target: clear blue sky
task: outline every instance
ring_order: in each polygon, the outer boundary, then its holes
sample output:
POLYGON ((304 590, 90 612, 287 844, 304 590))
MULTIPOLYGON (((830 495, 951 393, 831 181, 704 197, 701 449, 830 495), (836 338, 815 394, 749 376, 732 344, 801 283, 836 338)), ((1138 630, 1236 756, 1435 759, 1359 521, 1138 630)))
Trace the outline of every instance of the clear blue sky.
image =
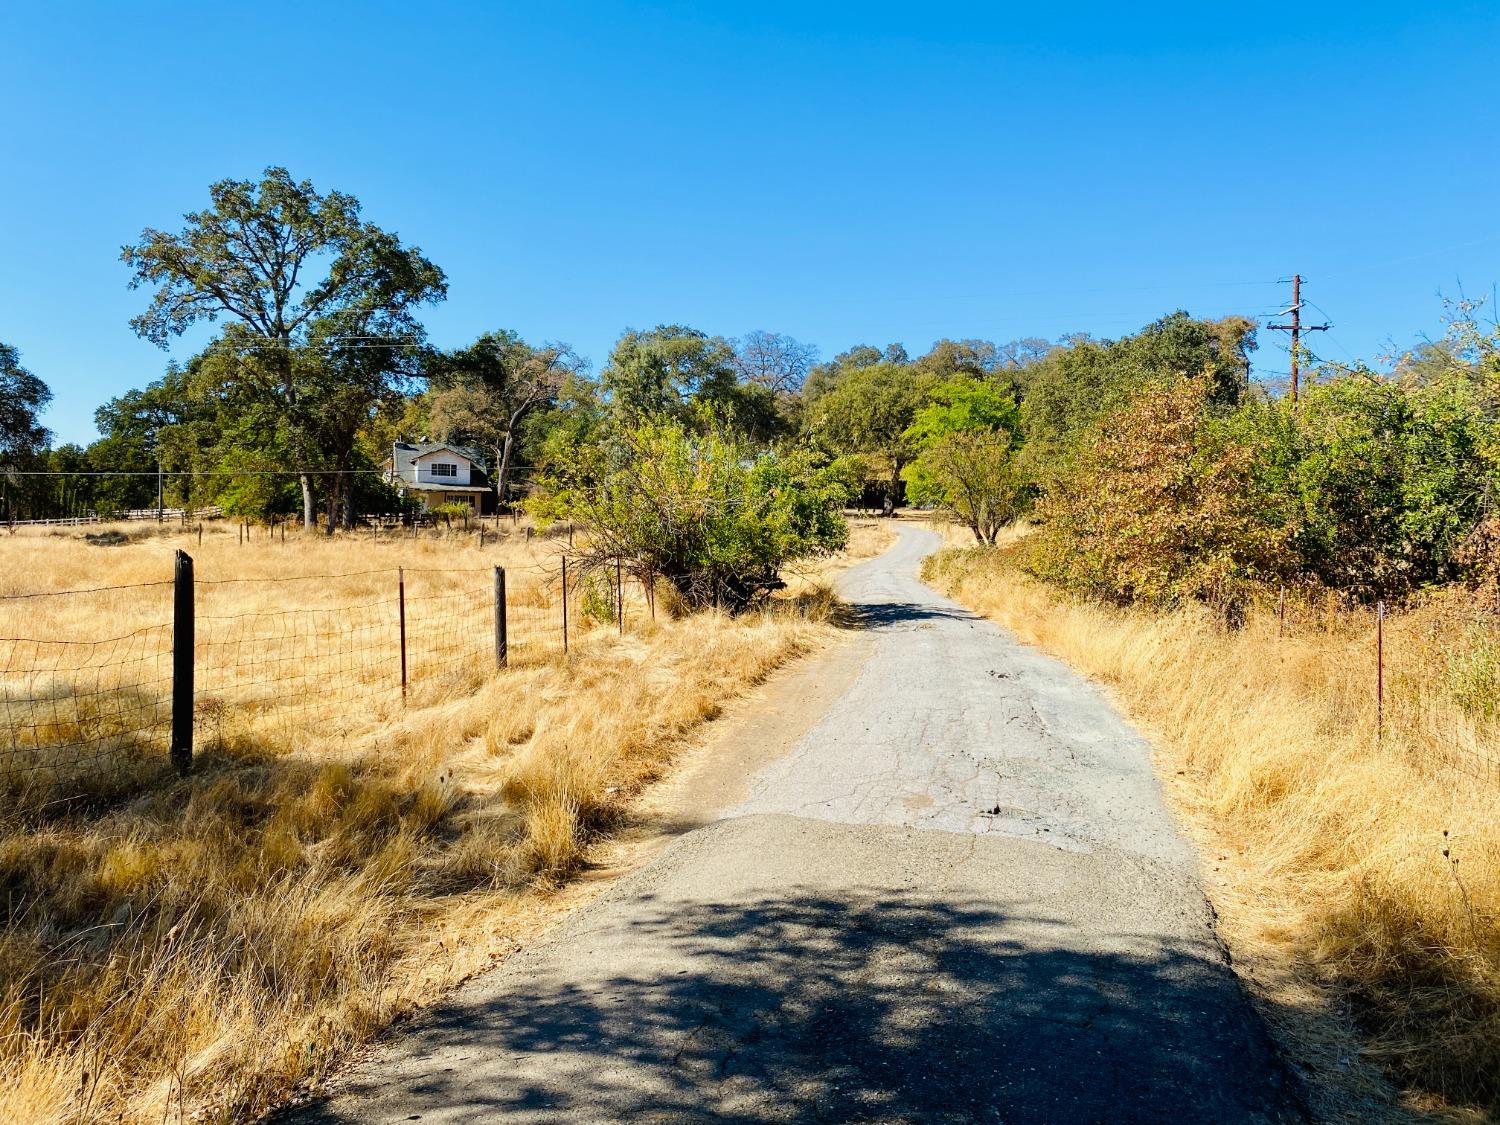
MULTIPOLYGON (((494 327, 572 343, 599 366, 621 329, 669 321, 733 336, 758 327, 788 332, 831 354, 857 342, 903 341, 915 354, 939 336, 1120 335, 1179 305, 1200 316, 1271 310, 1287 291, 1274 282, 1298 269, 1337 328, 1312 346, 1339 359, 1439 331, 1439 291, 1487 292, 1500 275, 1500 114, 1494 89, 1500 17, 1495 4, 1069 4, 551 3, 37 4, 0 0, 0 334, 57 393, 47 420, 62 440, 90 440, 97 403, 160 375, 167 357, 128 331, 146 295, 129 291, 117 251, 147 224, 174 229, 218 177, 253 177, 268 163, 359 196, 369 218, 419 245, 449 273, 451 298, 427 318, 435 342, 452 346, 494 327)), ((1261 371, 1285 370, 1284 340, 1263 336, 1261 371)))

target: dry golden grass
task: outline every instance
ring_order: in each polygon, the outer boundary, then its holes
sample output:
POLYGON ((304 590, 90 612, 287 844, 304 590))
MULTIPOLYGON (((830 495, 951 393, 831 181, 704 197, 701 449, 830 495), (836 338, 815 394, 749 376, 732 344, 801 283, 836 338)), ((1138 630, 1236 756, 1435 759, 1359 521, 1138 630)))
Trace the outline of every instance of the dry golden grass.
MULTIPOLYGON (((352 1047, 509 949, 543 892, 568 876, 644 785, 662 773, 689 733, 780 663, 827 640, 827 592, 806 585, 765 611, 735 619, 712 614, 654 622, 639 612, 623 638, 607 627, 583 628, 567 661, 555 652, 494 675, 480 663, 427 679, 404 709, 397 698, 334 714, 304 709, 298 723, 245 722, 204 752, 191 778, 161 780, 89 805, 24 810, 0 820, 0 879, 7 905, 0 941, 0 1120, 17 1124, 246 1120, 326 1074, 352 1047)), ((542 565, 558 545, 516 536, 481 552, 472 542, 305 538, 240 548, 230 528, 191 542, 199 578, 331 573, 395 566, 542 565)), ((77 537, 0 536, 0 570, 10 588, 68 588, 158 579, 185 538, 150 534, 122 547, 92 547, 77 537)), ((56 608, 26 612, 27 635, 117 627, 154 609, 123 598, 103 616, 56 608)), ((228 608, 251 611, 265 593, 250 582, 222 587, 228 608)), ((351 590, 301 583, 300 597, 342 606, 351 590)), ((876 552, 883 532, 863 528, 848 557, 876 552)))
POLYGON ((1430 642, 1444 607, 1431 605, 1392 622, 1386 645, 1395 684, 1387 700, 1384 738, 1376 738, 1373 619, 1305 614, 1282 638, 1274 609, 1253 614, 1245 629, 1230 634, 1194 611, 1160 615, 1122 612, 1071 600, 1021 575, 998 552, 949 550, 929 562, 929 577, 957 598, 1107 684, 1157 741, 1159 772, 1201 846, 1208 885, 1236 960, 1250 971, 1271 1022, 1314 1075, 1313 1097, 1323 1120, 1374 1120, 1382 1080, 1355 1055, 1377 1061, 1406 1088, 1408 1109, 1487 1120, 1500 1104, 1500 784, 1454 770, 1452 732, 1465 725, 1433 690, 1430 642), (1351 1033, 1350 1016, 1363 1031, 1362 1045, 1351 1033))

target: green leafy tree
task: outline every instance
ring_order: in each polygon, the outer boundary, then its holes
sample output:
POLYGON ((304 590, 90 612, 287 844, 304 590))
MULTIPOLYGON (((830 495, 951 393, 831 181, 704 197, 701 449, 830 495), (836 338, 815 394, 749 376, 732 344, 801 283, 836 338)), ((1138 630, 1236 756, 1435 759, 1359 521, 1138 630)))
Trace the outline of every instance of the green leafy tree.
POLYGON ((831 361, 815 365, 810 371, 803 388, 803 397, 808 404, 833 390, 843 378, 851 372, 881 364, 906 365, 909 361, 909 354, 901 343, 892 343, 882 349, 869 345, 858 345, 835 356, 831 361))
POLYGON ((51 435, 40 421, 40 414, 52 398, 51 391, 43 381, 21 365, 19 352, 13 347, 0 342, 0 518, 26 518, 35 512, 45 511, 50 498, 43 478, 20 476, 21 472, 38 468, 51 435))
POLYGON ((601 376, 601 386, 619 423, 629 426, 654 418, 672 418, 700 428, 710 425, 730 428, 752 440, 767 441, 779 435, 784 428, 773 388, 760 383, 741 381, 739 359, 731 342, 681 325, 660 325, 648 332, 628 331, 617 343, 601 376))
POLYGON ((494 486, 501 503, 506 502, 510 466, 527 417, 555 404, 564 387, 583 372, 583 361, 564 344, 531 347, 512 331, 487 333, 467 348, 433 355, 427 364, 434 388, 428 403, 433 430, 444 440, 463 442, 490 450, 495 468, 494 486))
POLYGON ((51 401, 52 393, 44 382, 21 365, 19 352, 12 346, 0 342, 0 463, 39 453, 46 446, 51 434, 40 422, 40 414, 51 401))
POLYGON ((890 515, 899 497, 902 472, 919 452, 919 441, 910 431, 934 383, 932 377, 905 365, 883 362, 849 370, 833 389, 816 400, 809 408, 805 431, 816 442, 839 454, 859 453, 874 459, 883 469, 887 483, 885 510, 890 515))
POLYGON ((588 526, 587 546, 578 557, 579 573, 612 569, 618 558, 641 580, 670 582, 689 608, 719 606, 738 613, 781 585, 780 570, 789 563, 840 548, 848 532, 841 510, 848 498, 846 479, 837 469, 819 467, 807 452, 756 449, 734 433, 714 427, 700 433, 679 421, 659 419, 615 430, 607 441, 582 446, 546 480, 542 493, 528 504, 543 519, 569 518, 588 526))
POLYGON ((1475 382, 1452 374, 1423 380, 1383 378, 1367 370, 1324 371, 1310 384, 1295 407, 1288 399, 1248 404, 1223 423, 1239 441, 1253 448, 1257 490, 1270 514, 1287 528, 1299 571, 1304 580, 1344 591, 1362 600, 1399 596, 1419 585, 1454 579, 1461 569, 1461 549, 1483 517, 1488 480, 1484 447, 1493 428, 1475 382))
POLYGON ((1014 453, 1011 435, 1003 430, 977 430, 949 433, 931 442, 907 471, 913 502, 934 502, 970 528, 979 543, 993 546, 1000 531, 1017 519, 1024 509, 1028 486, 1014 453))
POLYGON ((1254 323, 1236 316, 1217 321, 1196 320, 1180 310, 1149 325, 1140 332, 1116 341, 1098 341, 1082 337, 1053 350, 1027 373, 1025 405, 1029 436, 1049 447, 1058 448, 1086 433, 1094 421, 1111 412, 1125 408, 1148 382, 1207 378, 1209 403, 1219 408, 1231 408, 1241 400, 1248 385, 1249 355, 1255 346, 1254 323))
POLYGON ((316 523, 313 469, 326 469, 347 454, 336 447, 347 427, 321 424, 330 413, 348 419, 351 393, 363 408, 396 369, 395 357, 419 344, 422 331, 414 310, 446 296, 445 275, 419 251, 361 217, 358 200, 342 192, 317 193, 308 181, 294 182, 285 169, 272 167, 259 182, 223 180, 210 187, 210 207, 186 216, 187 225, 176 235, 149 228, 121 256, 132 271, 132 287, 154 287, 151 305, 131 322, 138 334, 162 346, 200 321, 229 320, 218 347, 237 362, 224 376, 249 398, 279 411, 286 444, 302 474, 303 518, 308 527, 316 523))
POLYGON ((1000 530, 1019 515, 1026 496, 1026 483, 1014 452, 1021 430, 1021 413, 1013 397, 987 378, 960 375, 936 386, 931 393, 931 401, 919 410, 907 434, 919 448, 917 457, 904 471, 910 501, 919 504, 936 504, 967 525, 981 543, 993 544, 1000 530))

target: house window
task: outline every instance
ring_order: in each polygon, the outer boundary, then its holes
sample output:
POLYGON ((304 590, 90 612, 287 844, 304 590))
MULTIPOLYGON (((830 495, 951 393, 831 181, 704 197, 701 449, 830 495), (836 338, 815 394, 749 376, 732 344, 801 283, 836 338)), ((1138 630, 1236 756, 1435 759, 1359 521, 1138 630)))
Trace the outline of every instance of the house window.
POLYGON ((435 477, 457 477, 457 464, 434 462, 431 466, 431 475, 435 477))

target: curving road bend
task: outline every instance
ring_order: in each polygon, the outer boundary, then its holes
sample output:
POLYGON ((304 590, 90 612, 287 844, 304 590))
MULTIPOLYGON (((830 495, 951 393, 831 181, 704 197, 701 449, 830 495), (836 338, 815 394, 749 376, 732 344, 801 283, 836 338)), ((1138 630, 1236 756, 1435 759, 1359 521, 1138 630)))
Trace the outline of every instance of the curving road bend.
POLYGON ((303 1123, 465 1122, 879 1122, 883 1123, 1286 1122, 1304 1119, 1290 1082, 1217 942, 1191 850, 1175 832, 1151 771, 1149 746, 1087 681, 919 582, 919 563, 938 543, 927 529, 901 525, 895 547, 843 575, 842 594, 859 608, 867 628, 797 676, 839 687, 787 747, 757 748, 753 722, 721 738, 719 772, 748 761, 733 798, 535 944, 469 985, 355 1071, 331 1099, 286 1117, 303 1123))

